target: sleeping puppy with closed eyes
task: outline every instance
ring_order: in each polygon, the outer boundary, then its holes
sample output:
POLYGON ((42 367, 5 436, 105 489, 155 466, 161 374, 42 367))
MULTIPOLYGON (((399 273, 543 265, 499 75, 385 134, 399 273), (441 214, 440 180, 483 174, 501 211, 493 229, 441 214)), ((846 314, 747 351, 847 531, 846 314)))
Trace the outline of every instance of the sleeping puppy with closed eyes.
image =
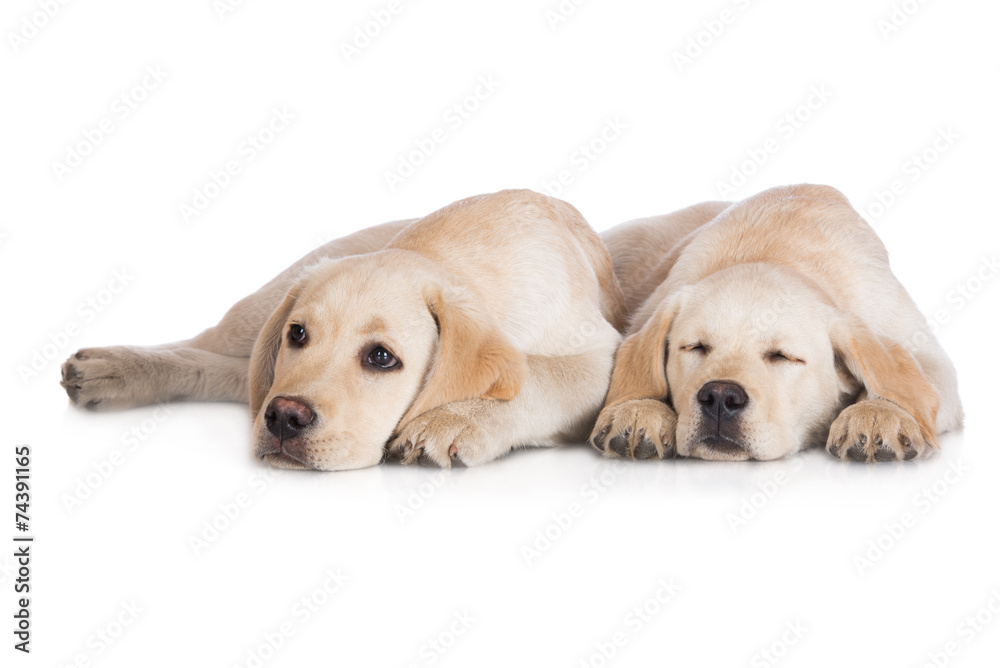
POLYGON ((867 462, 918 459, 938 449, 937 434, 962 427, 963 415, 954 368, 905 289, 891 272, 886 250, 876 235, 838 190, 816 184, 773 188, 737 203, 708 202, 667 215, 623 223, 602 235, 611 253, 631 317, 629 332, 617 355, 608 396, 590 438, 591 445, 608 456, 641 459, 680 456, 714 460, 770 460, 819 444, 836 458, 867 462))
POLYGON ((417 220, 388 223, 358 232, 317 249, 231 308, 218 325, 189 340, 152 347, 122 346, 82 349, 64 363, 62 384, 74 405, 101 411, 172 400, 219 400, 249 402, 253 429, 253 453, 264 462, 283 468, 346 470, 379 464, 386 454, 405 463, 426 462, 444 467, 481 464, 522 446, 584 441, 602 404, 624 321, 623 299, 607 249, 575 208, 562 201, 525 190, 510 190, 461 200, 417 220))

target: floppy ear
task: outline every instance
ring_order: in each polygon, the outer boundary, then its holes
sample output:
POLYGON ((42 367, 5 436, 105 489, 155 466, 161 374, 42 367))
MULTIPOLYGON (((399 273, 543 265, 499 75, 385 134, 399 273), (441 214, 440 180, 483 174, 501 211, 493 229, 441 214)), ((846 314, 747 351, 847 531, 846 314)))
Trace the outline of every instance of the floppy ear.
POLYGON ((273 383, 275 362, 279 351, 285 323, 299 296, 300 288, 297 283, 290 290, 284 299, 267 321, 259 334, 250 357, 249 380, 251 417, 254 421, 273 383))
POLYGON ((680 309, 683 293, 676 293, 662 301, 653 314, 640 329, 627 337, 618 350, 605 406, 613 406, 627 401, 639 399, 651 399, 666 400, 668 389, 666 373, 667 341, 670 328, 680 309))
POLYGON ((912 355, 896 342, 877 336, 855 316, 843 314, 832 326, 831 337, 835 352, 851 374, 863 384, 869 398, 884 398, 897 404, 909 413, 917 422, 924 438, 929 444, 936 445, 936 427, 939 395, 912 355))
POLYGON ((510 400, 517 396, 527 371, 527 358, 507 342, 490 316, 479 307, 474 296, 459 288, 434 285, 425 291, 425 298, 428 308, 438 324, 439 336, 438 352, 423 388, 399 424, 404 424, 424 412, 450 402, 474 398, 510 400))

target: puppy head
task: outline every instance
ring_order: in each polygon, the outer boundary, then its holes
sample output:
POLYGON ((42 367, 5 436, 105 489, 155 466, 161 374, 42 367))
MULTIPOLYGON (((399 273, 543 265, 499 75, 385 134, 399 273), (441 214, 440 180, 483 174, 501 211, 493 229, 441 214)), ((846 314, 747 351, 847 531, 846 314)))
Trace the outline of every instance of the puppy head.
POLYGON ((773 265, 747 264, 724 269, 669 296, 640 330, 629 336, 619 352, 607 405, 638 398, 668 398, 677 413, 676 444, 678 455, 717 460, 775 459, 825 440, 830 424, 842 408, 864 391, 868 397, 883 397, 895 402, 915 416, 929 442, 933 442, 938 396, 912 356, 897 345, 873 334, 859 319, 834 307, 821 289, 793 271, 773 265))
POLYGON ((831 421, 850 382, 838 373, 828 331, 831 309, 818 292, 793 273, 774 266, 752 264, 733 267, 710 276, 680 295, 669 336, 666 374, 672 402, 678 414, 677 445, 679 455, 711 459, 737 460, 748 459, 768 460, 780 457, 818 440, 831 421))
POLYGON ((261 331, 251 358, 250 395, 255 455, 278 467, 341 470, 375 465, 382 460, 385 445, 400 423, 446 402, 477 397, 509 399, 517 394, 526 360, 504 341, 487 315, 478 310, 476 297, 454 284, 427 261, 407 251, 383 251, 373 254, 323 262, 312 269, 288 294, 261 331))

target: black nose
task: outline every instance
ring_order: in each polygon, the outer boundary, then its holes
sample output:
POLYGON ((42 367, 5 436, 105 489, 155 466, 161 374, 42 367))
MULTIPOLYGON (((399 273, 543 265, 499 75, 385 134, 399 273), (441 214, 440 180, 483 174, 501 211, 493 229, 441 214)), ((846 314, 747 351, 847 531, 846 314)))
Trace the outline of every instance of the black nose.
POLYGON ((714 420, 720 421, 735 418, 747 403, 748 397, 745 391, 740 385, 729 382, 712 381, 705 384, 699 391, 697 397, 703 411, 706 415, 714 420))
POLYGON ((267 429, 281 441, 295 437, 308 426, 312 423, 314 416, 312 410, 304 404, 298 401, 281 397, 275 397, 269 403, 264 416, 267 429))

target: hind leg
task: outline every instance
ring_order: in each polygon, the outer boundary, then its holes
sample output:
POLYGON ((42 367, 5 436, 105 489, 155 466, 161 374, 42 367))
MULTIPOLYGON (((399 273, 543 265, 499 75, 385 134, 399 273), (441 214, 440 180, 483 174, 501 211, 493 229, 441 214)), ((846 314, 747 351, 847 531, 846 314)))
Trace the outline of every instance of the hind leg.
POLYGON ((242 300, 232 307, 218 325, 187 341, 148 347, 134 346, 118 346, 80 349, 62 365, 62 385, 74 405, 93 410, 111 410, 177 400, 247 402, 249 396, 248 381, 250 356, 259 331, 284 295, 284 285, 263 290, 242 300))
POLYGON ((81 349, 62 365, 62 384, 74 405, 95 410, 119 409, 173 400, 249 402, 249 359, 259 332, 287 292, 309 266, 324 258, 335 258, 374 251, 382 247, 410 221, 395 221, 363 230, 320 247, 298 261, 256 292, 236 303, 216 326, 189 340, 153 347, 123 346, 81 349))
POLYGON ((62 384, 74 405, 94 410, 120 409, 174 400, 227 401, 247 401, 249 358, 228 356, 188 347, 173 347, 169 346, 157 347, 121 346, 81 349, 62 365, 62 384))

